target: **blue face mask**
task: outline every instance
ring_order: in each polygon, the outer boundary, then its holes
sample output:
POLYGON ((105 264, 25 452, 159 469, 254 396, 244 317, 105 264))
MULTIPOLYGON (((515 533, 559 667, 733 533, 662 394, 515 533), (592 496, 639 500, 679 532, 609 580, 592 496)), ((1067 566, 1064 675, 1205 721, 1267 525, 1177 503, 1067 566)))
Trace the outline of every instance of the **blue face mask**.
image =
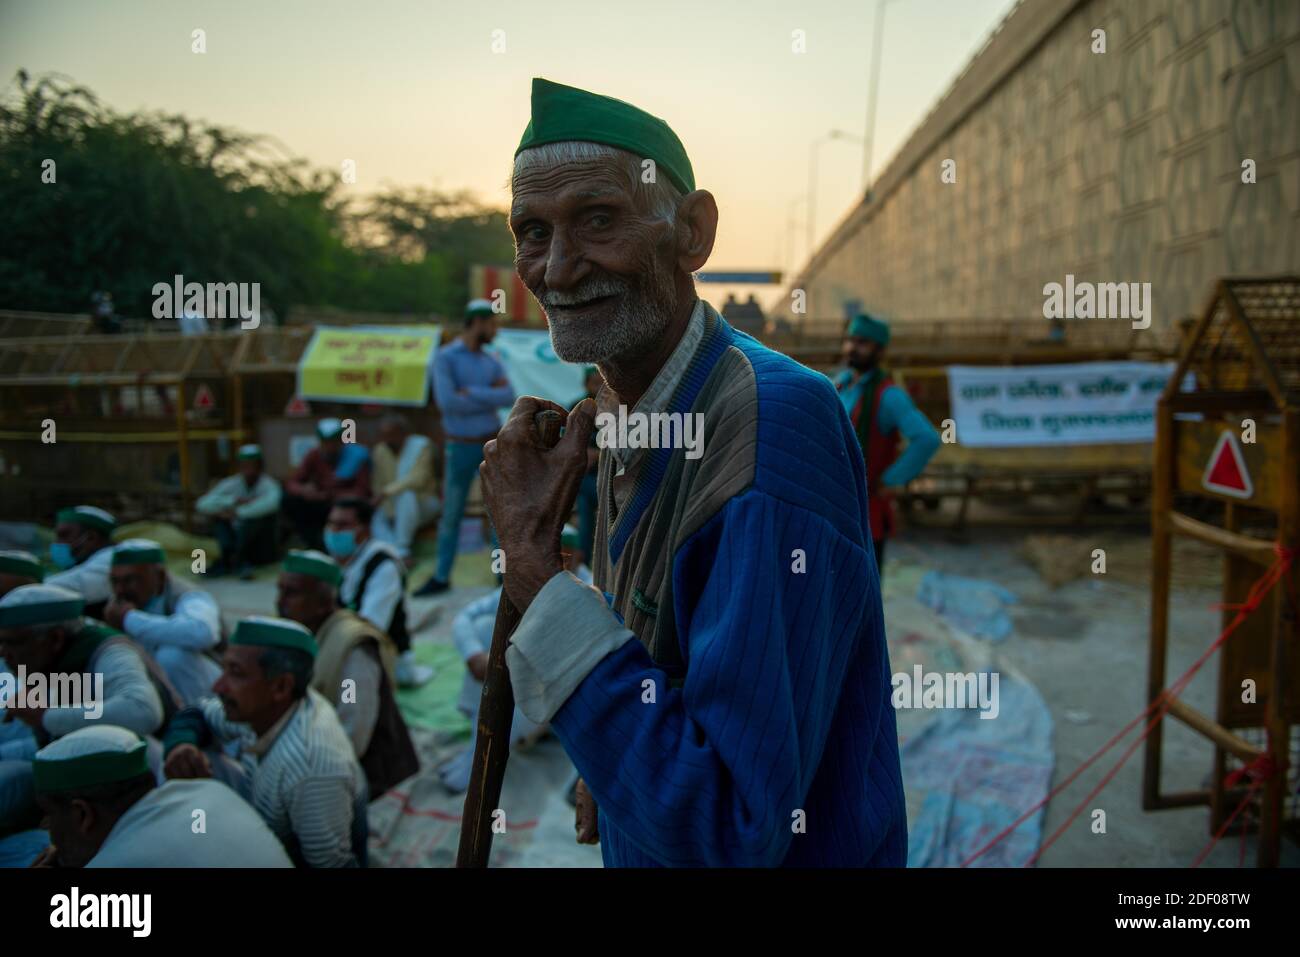
POLYGON ((68 543, 55 541, 50 546, 50 556, 55 565, 64 570, 74 567, 77 563, 71 547, 68 543))
POLYGON ((350 556, 356 549, 355 531, 351 529, 337 531, 326 529, 324 533, 324 542, 326 550, 330 555, 338 559, 344 559, 350 556))

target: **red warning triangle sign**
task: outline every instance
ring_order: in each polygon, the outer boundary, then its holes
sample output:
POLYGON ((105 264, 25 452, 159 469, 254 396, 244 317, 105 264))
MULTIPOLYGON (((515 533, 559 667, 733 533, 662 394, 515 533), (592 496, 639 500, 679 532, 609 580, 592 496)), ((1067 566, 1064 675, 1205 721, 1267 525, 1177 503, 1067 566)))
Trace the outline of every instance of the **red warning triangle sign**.
POLYGON ((284 413, 286 416, 297 417, 303 417, 311 414, 311 410, 309 404, 303 397, 295 395, 286 406, 284 413))
POLYGON ((211 390, 206 383, 201 383, 198 387, 195 394, 194 407, 197 410, 210 410, 215 404, 215 399, 211 390))
POLYGON ((1211 455, 1203 477, 1203 486, 1208 490, 1232 497, 1243 499, 1253 498, 1253 485, 1236 434, 1230 430, 1222 433, 1211 455))

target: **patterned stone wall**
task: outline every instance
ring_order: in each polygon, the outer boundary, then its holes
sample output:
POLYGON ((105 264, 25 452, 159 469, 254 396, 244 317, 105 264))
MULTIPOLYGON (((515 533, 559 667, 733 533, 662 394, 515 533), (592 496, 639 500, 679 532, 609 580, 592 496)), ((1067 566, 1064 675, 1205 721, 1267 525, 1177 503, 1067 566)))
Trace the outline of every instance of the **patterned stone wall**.
MULTIPOLYGON (((1047 0, 1026 0, 1002 26, 1010 38, 1033 4, 1056 2, 1064 14, 1018 66, 991 64, 1010 73, 953 123, 938 107, 877 182, 878 199, 851 212, 793 286, 807 290, 809 318, 840 317, 848 300, 857 299, 893 318, 1042 317, 1043 285, 1073 274, 1079 282, 1152 282, 1153 326, 1159 330, 1200 310, 1216 276, 1300 273, 1300 0, 1091 0, 1076 4, 1047 0), (956 160, 956 184, 941 183, 941 163, 956 160), (1107 53, 1092 53, 1092 31, 1106 30, 1107 53), (1245 158, 1256 162, 1256 184, 1241 183, 1245 158)), ((989 70, 976 59, 945 100, 989 70)), ((997 37, 980 58, 997 53, 997 37)))

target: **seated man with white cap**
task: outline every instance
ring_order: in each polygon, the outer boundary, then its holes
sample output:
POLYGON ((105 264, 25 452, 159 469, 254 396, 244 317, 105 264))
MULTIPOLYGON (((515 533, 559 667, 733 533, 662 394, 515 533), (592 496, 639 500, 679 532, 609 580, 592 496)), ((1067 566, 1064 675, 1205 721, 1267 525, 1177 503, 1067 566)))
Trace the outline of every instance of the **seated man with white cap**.
POLYGON ((86 603, 85 614, 98 619, 111 594, 109 572, 112 550, 112 535, 116 527, 116 520, 110 513, 93 506, 82 505, 60 510, 56 515, 55 540, 50 547, 50 558, 61 571, 48 576, 47 584, 69 589, 80 595, 86 603))
POLYGON ((307 453, 286 483, 283 508, 306 547, 319 550, 323 548, 322 532, 333 502, 342 497, 355 496, 370 499, 372 494, 370 480, 371 468, 368 448, 356 442, 345 442, 343 423, 337 418, 321 419, 317 425, 318 446, 307 453))
POLYGON ((168 778, 220 777, 250 801, 298 865, 313 867, 366 866, 367 792, 365 778, 331 702, 309 686, 318 649, 313 635, 303 624, 278 618, 252 616, 239 621, 224 655, 222 675, 214 687, 215 695, 176 715, 164 735, 165 773, 168 778), (238 749, 235 761, 212 746, 238 749))
POLYGON ((110 626, 127 634, 149 653, 166 674, 184 704, 188 705, 209 694, 221 671, 213 653, 221 639, 220 609, 210 594, 172 574, 166 567, 166 556, 159 543, 146 539, 131 539, 116 545, 112 558, 110 576, 114 597, 105 608, 103 620, 110 626))
POLYGON ((375 798, 420 770, 418 757, 394 695, 397 684, 395 672, 397 652, 389 636, 354 611, 339 605, 338 587, 344 573, 333 559, 317 551, 290 551, 278 581, 277 614, 306 626, 314 633, 319 650, 313 671, 312 687, 333 702, 367 778, 370 798, 375 798))
POLYGON ((131 731, 110 725, 77 730, 39 750, 33 762, 34 789, 48 829, 50 846, 37 863, 68 868, 183 868, 228 867, 287 868, 293 866, 283 847, 257 812, 228 786, 213 780, 171 780, 158 786, 148 764, 146 743, 131 731))
POLYGON ((221 561, 209 570, 209 574, 238 573, 241 578, 252 578, 252 565, 269 563, 275 560, 276 527, 282 494, 280 484, 265 472, 260 445, 248 444, 240 447, 237 455, 238 473, 221 480, 208 492, 196 501, 196 510, 212 519, 212 532, 221 548, 221 561))
MULTIPOLYGON (((38 746, 86 726, 117 725, 145 736, 161 728, 169 707, 173 713, 177 703, 161 675, 151 671, 147 655, 127 637, 102 624, 83 618, 84 600, 74 592, 47 583, 22 586, 0 598, 0 653, 20 680, 7 690, 17 696, 8 704, 6 720, 20 720, 32 729, 38 746), (32 681, 42 675, 44 682, 32 681)), ((0 761, 0 831, 21 825, 33 809, 31 753, 0 761)))

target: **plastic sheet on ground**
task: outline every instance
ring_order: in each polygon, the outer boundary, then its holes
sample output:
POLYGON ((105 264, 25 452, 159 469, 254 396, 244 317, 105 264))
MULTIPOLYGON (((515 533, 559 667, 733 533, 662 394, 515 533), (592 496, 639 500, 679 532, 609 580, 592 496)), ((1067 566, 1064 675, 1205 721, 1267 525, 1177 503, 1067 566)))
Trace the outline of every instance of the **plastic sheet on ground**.
MULTIPOLYGON (((920 601, 892 591, 886 584, 885 610, 892 673, 912 675, 918 664, 924 673, 997 673, 997 718, 980 718, 980 709, 900 709, 896 711, 909 824, 909 866, 957 866, 1047 794, 1053 773, 1052 716, 1040 694, 1024 676, 1001 659, 995 647, 969 637, 920 601)), ((973 866, 1022 866, 1036 852, 1042 836, 1042 809, 977 861, 973 866)))
POLYGON ((917 593, 917 599, 943 616, 964 633, 993 641, 1002 641, 1011 634, 1013 624, 1006 608, 1018 600, 1013 593, 995 583, 931 570, 923 575, 917 593))

